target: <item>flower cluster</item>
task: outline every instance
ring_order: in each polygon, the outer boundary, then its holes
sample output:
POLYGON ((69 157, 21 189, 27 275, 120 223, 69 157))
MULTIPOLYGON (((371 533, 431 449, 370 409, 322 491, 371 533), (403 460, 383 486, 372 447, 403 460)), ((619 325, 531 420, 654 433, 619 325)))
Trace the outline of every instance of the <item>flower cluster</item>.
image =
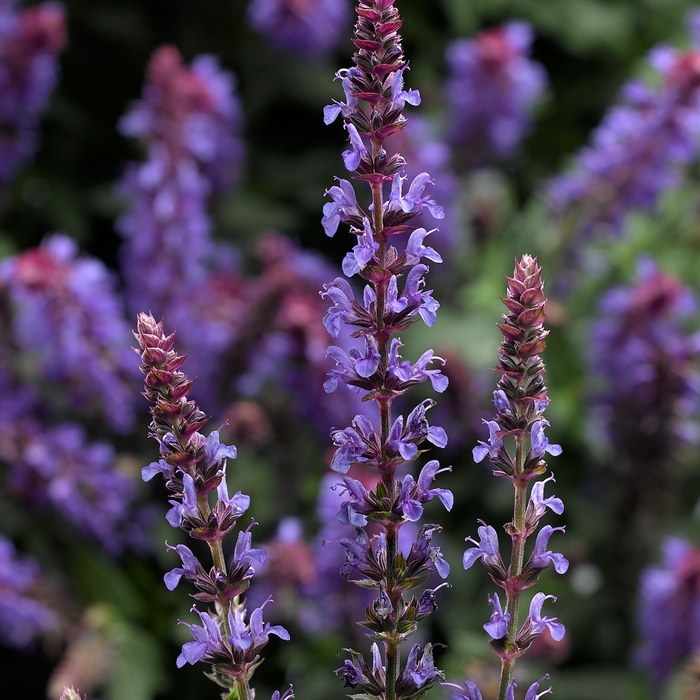
POLYGON ((549 198, 555 211, 577 210, 583 231, 590 234, 597 231, 621 233, 627 214, 633 209, 654 210, 660 196, 680 181, 680 166, 689 164, 697 158, 700 129, 700 50, 681 51, 662 45, 652 50, 648 57, 649 66, 656 75, 653 85, 632 79, 623 89, 621 103, 613 107, 593 133, 590 145, 581 150, 573 170, 554 179, 549 185, 549 198))
POLYGON ((337 364, 323 387, 331 394, 343 385, 377 406, 378 424, 368 415, 357 415, 349 427, 331 432, 336 449, 330 466, 343 476, 358 463, 378 474, 376 485, 368 489, 361 481, 345 475, 341 485, 345 495, 337 517, 341 524, 354 526, 355 535, 341 538, 346 558, 340 573, 362 587, 375 591, 376 599, 367 607, 364 625, 373 641, 371 666, 354 649, 338 672, 347 685, 367 697, 408 700, 421 697, 441 672, 433 665, 432 644, 412 647, 402 670, 399 659, 399 647, 415 630, 418 622, 436 609, 435 588, 407 601, 403 594, 423 584, 434 570, 444 579, 450 568, 431 538, 441 527, 429 523, 420 526, 406 554, 398 546, 399 529, 422 518, 424 504, 437 497, 449 511, 454 500, 448 490, 431 486, 441 469, 436 459, 426 463, 416 481, 410 474, 397 479, 397 468, 416 459, 425 449, 426 441, 443 448, 448 440, 443 429, 428 423, 427 412, 436 402, 427 398, 406 415, 392 416, 392 403, 412 386, 429 380, 435 392, 445 391, 448 381, 436 365, 445 362, 428 349, 414 364, 400 356, 401 340, 395 336, 420 318, 429 326, 434 325, 438 304, 425 287, 424 278, 429 269, 423 260, 439 263, 442 256, 425 242, 431 231, 418 227, 414 219, 425 211, 440 220, 445 213, 425 190, 433 181, 425 171, 407 182, 404 156, 386 150, 386 139, 405 128, 404 106, 420 104, 419 92, 404 89, 405 63, 398 31, 402 23, 392 0, 361 0, 355 10, 359 17, 355 29, 353 67, 337 72, 346 100, 326 106, 323 119, 328 125, 341 116, 350 141, 342 160, 355 181, 369 187, 369 203, 357 197, 352 181, 341 179, 327 193, 332 200, 324 205, 322 224, 327 235, 334 236, 343 222, 357 241, 342 263, 343 273, 366 281, 360 302, 348 281, 340 276, 323 288, 322 296, 333 302, 323 321, 331 337, 338 337, 344 324, 351 327, 358 344, 348 351, 334 344, 326 352, 337 364), (398 248, 400 236, 408 236, 402 251, 398 248), (372 534, 368 527, 379 527, 379 534, 372 534), (383 643, 384 655, 376 642, 383 643))
MULTIPOLYGON (((475 463, 489 458, 497 475, 510 478, 515 490, 514 517, 504 528, 512 540, 511 562, 507 567, 502 558, 496 529, 482 522, 478 530, 479 541, 467 538, 474 546, 464 551, 463 566, 467 570, 479 559, 495 585, 503 589, 506 597, 505 611, 496 592, 489 600, 494 611, 484 628, 491 638, 491 646, 501 659, 501 678, 499 700, 514 698, 513 668, 516 661, 531 645, 534 640, 548 630, 555 641, 562 640, 565 627, 554 618, 543 616, 542 609, 546 600, 555 598, 538 591, 531 600, 528 617, 519 625, 518 615, 521 592, 537 583, 541 572, 550 565, 561 575, 569 569, 565 556, 547 549, 552 534, 565 528, 545 525, 539 529, 531 555, 525 560, 526 540, 537 531, 541 519, 548 509, 561 516, 565 504, 555 496, 545 497, 545 485, 554 479, 553 475, 533 484, 528 497, 529 483, 546 472, 545 454, 556 456, 562 452, 560 446, 549 442, 545 434, 548 423, 543 415, 549 403, 544 378, 545 367, 540 357, 548 332, 542 327, 546 317, 544 289, 540 268, 532 257, 525 255, 516 264, 513 277, 508 279, 507 297, 502 300, 508 311, 499 325, 504 337, 499 352, 499 362, 495 370, 502 375, 493 397, 497 419, 486 422, 490 434, 488 442, 481 442, 473 450, 475 463)), ((481 697, 474 685, 467 683, 467 694, 461 690, 459 696, 475 700, 481 697)), ((528 700, 538 698, 536 683, 527 691, 528 700)))
POLYGON ((675 665, 688 658, 690 654, 700 648, 700 633, 697 622, 700 611, 700 550, 682 538, 672 537, 665 540, 661 565, 648 567, 642 574, 639 593, 638 628, 642 638, 642 644, 636 655, 636 662, 650 671, 658 689, 675 665))
POLYGON ((451 44, 447 53, 449 76, 446 88, 450 104, 449 139, 469 165, 478 165, 492 157, 507 158, 514 155, 521 140, 530 128, 530 113, 534 104, 542 99, 547 83, 545 72, 541 65, 529 58, 533 37, 531 26, 523 22, 513 22, 500 27, 486 30, 473 39, 461 39, 451 44))
POLYGON ((244 149, 240 140, 241 118, 234 76, 220 68, 214 56, 200 56, 186 67, 175 47, 163 46, 156 51, 151 60, 142 100, 136 102, 120 122, 120 130, 124 135, 141 139, 147 146, 147 161, 129 164, 117 191, 129 200, 129 207, 115 225, 125 240, 122 257, 128 308, 134 313, 146 308, 159 315, 167 315, 185 337, 188 332, 196 335, 188 345, 199 376, 205 375, 212 358, 231 340, 230 319, 225 311, 235 290, 220 282, 218 272, 232 273, 234 256, 230 250, 216 248, 210 237, 211 223, 206 206, 212 194, 229 186, 241 164, 244 149))
MULTIPOLYGON (((354 415, 366 408, 357 395, 349 397, 323 391, 322 378, 333 364, 326 356, 327 334, 321 320, 325 303, 319 296, 318 289, 336 270, 316 253, 303 250, 281 235, 267 234, 260 239, 256 249, 260 272, 256 279, 241 281, 240 311, 235 320, 235 342, 227 349, 223 370, 218 376, 239 395, 263 399, 267 387, 273 384, 288 391, 296 404, 294 410, 299 420, 314 426, 324 439, 332 425, 351 420, 354 415)), ((341 333, 337 341, 348 350, 353 342, 348 333, 341 333)))
POLYGON ((133 505, 136 497, 135 482, 116 468, 116 456, 114 448, 110 443, 102 441, 90 442, 81 426, 75 423, 64 423, 26 437, 22 451, 13 463, 10 475, 10 487, 31 505, 40 506, 49 504, 59 513, 82 531, 96 538, 108 552, 117 553, 127 544, 137 548, 144 546, 146 539, 140 529, 144 523, 134 519, 133 505))
POLYGON ((208 543, 213 565, 207 569, 186 545, 171 547, 180 557, 182 565, 165 574, 165 586, 172 591, 184 577, 198 589, 193 598, 202 602, 215 604, 215 610, 204 612, 194 608, 202 626, 188 623, 194 641, 185 643, 177 660, 178 667, 202 661, 211 664, 215 678, 228 691, 224 697, 253 700, 250 679, 260 660, 260 653, 272 634, 289 640, 289 633, 282 627, 263 622, 263 605, 252 611, 246 623, 246 609, 238 597, 247 590, 254 572, 253 563, 262 564, 266 556, 264 550, 252 548, 251 523, 245 530, 239 530, 232 557, 224 556, 223 541, 249 507, 250 498, 240 492, 229 497, 226 470, 227 459, 237 457, 236 447, 221 444, 218 431, 213 431, 206 437, 199 432, 209 419, 188 396, 193 384, 180 369, 185 359, 174 351, 174 334, 166 336, 161 325, 151 315, 139 314, 136 333, 145 381, 145 397, 152 403, 150 433, 160 444, 160 459, 143 468, 142 475, 147 482, 160 472, 171 495, 167 521, 171 526, 182 529, 193 538, 208 543))
POLYGON ((10 465, 8 485, 13 495, 30 508, 50 507, 82 532, 95 539, 110 553, 118 553, 126 546, 140 548, 144 546, 143 519, 135 510, 136 492, 134 480, 118 468, 115 450, 109 443, 102 441, 89 441, 83 426, 73 422, 54 423, 46 413, 46 403, 38 393, 30 387, 19 383, 8 371, 8 367, 0 367, 0 459, 10 465))
POLYGON ((128 349, 129 330, 124 318, 121 299, 117 295, 111 274, 100 260, 79 254, 76 243, 65 235, 54 235, 45 239, 40 246, 3 261, 0 267, 0 294, 6 295, 12 309, 12 318, 8 340, 35 362, 38 375, 46 381, 61 384, 70 400, 74 411, 98 413, 116 430, 125 431, 131 426, 133 419, 133 387, 137 376, 128 349))
POLYGON ((697 427, 694 422, 699 406, 699 378, 696 363, 700 350, 700 333, 688 331, 687 324, 696 312, 696 301, 691 291, 675 278, 660 271, 650 258, 639 261, 635 284, 611 289, 600 299, 600 315, 591 328, 591 370, 605 381, 596 399, 597 419, 614 449, 611 474, 614 479, 610 489, 615 505, 619 536, 613 545, 615 556, 615 588, 630 600, 634 597, 634 586, 643 567, 648 564, 649 552, 655 550, 673 509, 676 480, 673 455, 682 441, 697 443, 697 427))
POLYGON ((248 19, 252 27, 269 38, 277 47, 311 58, 321 57, 337 47, 350 19, 350 8, 347 0, 253 0, 248 8, 248 19))
POLYGON ((8 182, 17 170, 35 152, 38 136, 39 116, 45 107, 57 81, 58 71, 57 55, 65 44, 65 19, 63 7, 56 3, 45 3, 17 12, 15 0, 5 0, 0 7, 0 183, 8 182))
POLYGON ((683 323, 696 312, 696 303, 693 293, 676 279, 660 271, 651 259, 646 258, 639 261, 635 285, 610 289, 600 300, 600 315, 592 328, 591 365, 606 381, 606 390, 600 401, 610 438, 616 448, 635 453, 637 460, 651 450, 651 442, 662 446, 673 441, 674 435, 695 441, 693 427, 688 419, 698 408, 698 376, 694 363, 700 349, 700 336, 688 333, 683 323))
POLYGON ((18 556, 12 543, 4 537, 0 537, 0 639, 6 644, 22 647, 31 643, 38 634, 50 627, 54 620, 54 616, 49 608, 32 596, 31 589, 38 575, 38 566, 32 559, 18 556))

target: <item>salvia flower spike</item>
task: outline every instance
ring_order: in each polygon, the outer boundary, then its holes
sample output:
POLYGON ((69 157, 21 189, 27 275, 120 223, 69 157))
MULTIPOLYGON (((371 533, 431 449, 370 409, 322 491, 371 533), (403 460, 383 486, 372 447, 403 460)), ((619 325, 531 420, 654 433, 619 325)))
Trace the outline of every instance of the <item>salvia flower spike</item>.
MULTIPOLYGON (((565 508, 561 499, 551 494, 545 495, 545 486, 554 480, 553 476, 536 482, 529 488, 530 482, 547 472, 546 455, 561 455, 561 446, 549 442, 545 432, 549 424, 544 416, 549 400, 544 379, 545 366, 540 356, 544 350, 548 333, 543 326, 546 317, 544 286, 537 260, 525 254, 516 264, 513 276, 509 278, 506 297, 501 299, 508 310, 499 326, 503 334, 498 365, 494 368, 501 376, 494 394, 495 420, 485 421, 489 434, 488 442, 481 440, 472 452, 476 463, 489 457, 495 475, 507 477, 513 483, 515 495, 513 520, 504 526, 512 541, 509 565, 503 562, 497 530, 482 521, 478 530, 479 540, 467 538, 472 544, 464 553, 463 565, 466 570, 480 560, 493 582, 505 592, 506 602, 504 609, 497 593, 489 599, 494 611, 484 628, 491 638, 490 645, 501 659, 501 678, 498 700, 514 700, 513 668, 517 658, 525 652, 536 638, 548 630, 556 641, 562 640, 565 632, 564 625, 543 613, 543 605, 554 597, 539 592, 534 595, 526 620, 520 625, 519 614, 521 592, 535 584, 541 572, 550 565, 561 575, 568 570, 568 562, 564 555, 549 550, 549 539, 557 531, 563 531, 563 527, 539 526, 540 519, 550 510, 560 516, 565 508), (537 532, 530 559, 525 560, 525 545, 528 538, 537 532)), ((475 685, 467 680, 465 690, 451 684, 453 699, 479 700, 481 696, 475 685)), ((542 679, 527 690, 526 699, 535 698, 550 691, 537 692, 542 679)))
MULTIPOLYGON (((262 660, 260 654, 271 634, 288 641, 290 635, 283 627, 263 621, 263 609, 270 599, 247 616, 247 610, 238 597, 247 590, 254 572, 252 563, 264 564, 266 552, 252 547, 251 525, 239 532, 232 558, 224 556, 223 541, 249 507, 251 498, 239 492, 229 497, 226 476, 227 459, 236 457, 236 447, 221 444, 217 430, 205 437, 200 431, 209 419, 188 396, 193 384, 180 369, 186 358, 174 351, 174 334, 165 335, 162 322, 157 323, 151 314, 138 315, 136 338, 142 363, 140 368, 145 376, 145 396, 151 404, 150 435, 160 443, 160 459, 141 470, 145 482, 160 472, 170 493, 170 509, 166 517, 171 526, 182 529, 193 538, 208 542, 212 563, 208 570, 186 545, 167 546, 179 555, 182 564, 164 575, 166 587, 172 591, 183 578, 193 584, 197 591, 192 597, 201 602, 213 603, 215 607, 206 612, 193 607, 192 611, 199 616, 201 625, 180 621, 190 629, 193 640, 185 643, 177 660, 177 667, 202 661, 212 665, 212 679, 226 689, 222 697, 227 700, 253 700, 254 692, 250 686, 251 675, 262 660)), ((283 697, 287 699, 294 696, 288 690, 283 697)))
POLYGON ((398 32, 402 22, 392 0, 359 0, 352 67, 337 72, 345 96, 324 108, 324 121, 329 125, 341 117, 349 143, 341 158, 353 181, 341 179, 326 192, 331 200, 324 205, 322 224, 327 235, 334 236, 343 223, 357 239, 341 265, 345 276, 366 281, 360 302, 350 284, 342 277, 325 286, 322 296, 332 303, 323 321, 331 337, 338 337, 343 323, 352 327, 356 345, 348 351, 333 344, 326 353, 336 364, 324 386, 327 393, 342 389, 342 384, 377 406, 354 419, 349 427, 331 432, 336 449, 330 468, 346 476, 355 464, 378 472, 379 481, 371 491, 349 475, 341 480, 347 496, 341 505, 337 520, 355 527, 355 537, 340 538, 347 555, 340 573, 362 587, 376 590, 377 600, 367 607, 364 625, 373 643, 371 664, 355 650, 347 650, 350 657, 337 672, 352 689, 367 698, 418 700, 442 673, 433 663, 433 645, 413 645, 402 668, 399 650, 421 620, 435 609, 435 588, 409 600, 403 594, 422 585, 433 571, 445 579, 450 569, 432 538, 441 528, 433 523, 415 527, 416 538, 408 551, 398 551, 399 528, 422 519, 425 504, 435 497, 449 510, 454 502, 450 491, 432 485, 442 470, 437 460, 428 461, 416 479, 410 474, 397 479, 397 468, 418 458, 428 444, 444 447, 448 441, 444 429, 429 424, 427 412, 435 403, 431 398, 421 402, 406 416, 392 416, 392 402, 414 385, 428 380, 438 394, 447 388, 447 379, 440 370, 445 361, 428 350, 414 362, 401 356, 399 333, 420 319, 432 327, 439 305, 424 286, 429 263, 440 263, 442 259, 427 237, 435 231, 420 227, 417 218, 424 212, 436 220, 444 217, 443 209, 431 198, 432 179, 428 173, 420 173, 409 182, 404 172, 404 157, 387 149, 385 140, 405 127, 404 107, 421 103, 418 91, 405 87, 407 69, 398 32), (364 528, 379 525, 380 534, 372 536, 364 528))

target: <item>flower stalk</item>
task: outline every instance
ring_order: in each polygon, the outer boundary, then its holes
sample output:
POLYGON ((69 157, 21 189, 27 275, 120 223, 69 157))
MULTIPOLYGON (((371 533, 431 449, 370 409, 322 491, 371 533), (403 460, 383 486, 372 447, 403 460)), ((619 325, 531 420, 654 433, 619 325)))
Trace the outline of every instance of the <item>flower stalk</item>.
POLYGON ((236 544, 228 565, 222 543, 251 503, 249 497, 239 492, 229 498, 226 477, 227 459, 236 457, 236 448, 220 443, 218 430, 205 437, 199 432, 209 419, 195 402, 187 399, 193 384, 180 369, 186 358, 174 351, 174 334, 166 335, 162 326, 149 314, 139 314, 136 333, 145 381, 144 395, 151 404, 150 436, 159 442, 161 459, 142 469, 142 476, 146 482, 159 473, 164 477, 172 506, 166 517, 171 526, 184 530, 191 537, 208 543, 212 564, 208 571, 186 545, 168 546, 180 556, 183 565, 168 572, 164 578, 167 589, 173 590, 183 578, 193 583, 198 592, 192 597, 215 606, 207 612, 191 608, 199 616, 202 626, 181 622, 190 628, 194 641, 185 643, 177 662, 178 667, 202 661, 212 665, 211 679, 224 688, 223 700, 253 700, 255 695, 250 685, 250 678, 261 661, 260 652, 273 634, 283 639, 290 639, 285 628, 262 622, 263 609, 270 599, 254 611, 246 623, 246 609, 240 597, 248 588, 254 571, 251 563, 264 564, 266 552, 252 548, 251 524, 238 532, 236 544))
MULTIPOLYGON (((544 377, 545 367, 540 355, 544 351, 548 332, 542 327, 546 318, 544 288, 539 266, 534 258, 526 254, 516 264, 513 277, 508 279, 507 297, 501 298, 508 312, 499 326, 503 334, 496 371, 501 375, 494 397, 496 420, 485 421, 490 435, 488 443, 480 441, 473 451, 474 460, 478 463, 488 456, 497 476, 506 476, 514 486, 513 520, 504 527, 511 540, 510 566, 506 566, 500 554, 498 535, 494 528, 482 522, 478 529, 479 541, 467 538, 474 546, 464 551, 463 566, 467 570, 479 559, 493 582, 505 591, 506 603, 504 611, 497 593, 488 601, 493 605, 493 615, 484 628, 491 638, 490 645, 502 660, 498 700, 514 700, 513 670, 517 660, 531 645, 534 640, 548 629, 556 641, 563 639, 565 628, 553 618, 542 617, 541 610, 545 601, 553 597, 537 592, 530 605, 528 616, 521 625, 519 618, 522 591, 536 584, 541 572, 552 563, 556 572, 562 574, 568 569, 568 562, 562 555, 547 550, 548 542, 554 531, 565 529, 546 525, 539 529, 539 522, 549 508, 558 515, 563 514, 564 506, 560 498, 544 496, 545 483, 555 480, 553 476, 529 485, 536 478, 546 473, 545 453, 556 456, 561 453, 561 446, 549 443, 544 431, 548 423, 543 415, 549 403, 544 377), (536 540, 530 559, 525 560, 526 542, 537 531, 536 540)), ((481 700, 481 694, 473 683, 466 681, 465 690, 452 684, 444 684, 456 689, 451 699, 481 700)), ((527 698, 536 698, 540 680, 528 689, 527 698)))
POLYGON ((334 302, 323 321, 331 336, 338 337, 342 322, 354 327, 352 335, 364 346, 347 351, 334 345, 326 353, 336 364, 323 388, 330 393, 342 383, 376 405, 377 431, 369 415, 357 415, 348 428, 331 432, 337 449, 330 467, 344 476, 356 463, 377 470, 380 479, 374 490, 368 492, 360 481, 345 476, 342 484, 348 495, 337 516, 341 523, 356 527, 356 539, 341 538, 347 558, 341 572, 347 579, 353 572, 361 577, 352 582, 377 591, 378 599, 367 608, 364 626, 373 642, 371 670, 360 653, 348 649, 351 657, 338 672, 349 686, 370 697, 407 700, 421 697, 441 673, 433 664, 432 645, 414 646, 402 666, 400 648, 423 618, 436 608, 433 589, 407 601, 403 593, 422 585, 434 569, 445 578, 450 568, 430 541, 438 525, 422 525, 409 551, 400 551, 398 538, 401 526, 421 519, 424 503, 437 496, 449 510, 452 505, 452 494, 444 489, 429 487, 440 470, 437 460, 426 463, 417 481, 410 474, 397 479, 397 469, 419 457, 423 441, 443 448, 448 440, 443 428, 428 425, 426 411, 436 403, 431 400, 422 401, 406 418, 392 415, 393 401, 411 386, 429 380, 438 393, 447 388, 447 378, 437 369, 427 369, 432 362, 445 363, 429 349, 414 365, 401 359, 399 334, 419 318, 432 327, 438 304, 424 288, 424 275, 430 270, 421 260, 441 262, 440 254, 423 243, 430 232, 410 222, 426 209, 437 219, 444 217, 443 209, 422 193, 431 181, 428 173, 420 173, 403 193, 405 159, 398 153, 387 153, 384 140, 405 127, 404 104, 419 105, 420 97, 416 90, 404 90, 405 63, 398 31, 402 22, 392 0, 360 0, 356 8, 358 19, 355 29, 353 67, 337 72, 347 100, 326 106, 323 120, 329 125, 341 115, 351 144, 342 159, 353 180, 369 186, 367 210, 359 202, 352 181, 342 180, 326 192, 333 199, 324 206, 322 223, 326 234, 333 237, 342 221, 358 241, 342 262, 346 277, 358 276, 366 281, 361 303, 346 279, 338 278, 321 293, 334 302), (364 529, 372 523, 380 528, 380 534, 372 535, 364 529), (409 234, 406 243, 400 246, 401 234, 409 234), (384 644, 383 660, 377 642, 384 644))

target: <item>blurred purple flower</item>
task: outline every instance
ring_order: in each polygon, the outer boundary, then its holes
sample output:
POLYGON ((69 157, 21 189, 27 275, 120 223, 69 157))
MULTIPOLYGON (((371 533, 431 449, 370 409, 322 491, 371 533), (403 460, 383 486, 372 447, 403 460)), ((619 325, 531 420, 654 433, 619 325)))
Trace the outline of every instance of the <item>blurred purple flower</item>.
POLYGON ((26 647, 43 631, 50 627, 54 621, 54 615, 48 607, 32 597, 31 589, 39 574, 39 568, 36 562, 30 558, 18 556, 12 543, 0 535, 0 640, 3 644, 18 647, 26 647))
POLYGON ((533 36, 532 28, 524 22, 512 22, 503 26, 484 31, 474 39, 463 39, 453 42, 447 49, 449 76, 446 88, 450 106, 449 140, 462 153, 470 165, 478 165, 492 157, 509 158, 515 154, 521 140, 530 129, 530 113, 534 104, 543 98, 547 83, 543 67, 529 58, 533 36))
POLYGON ((696 312, 696 303, 693 293, 676 279, 660 271, 650 259, 643 259, 638 263, 637 280, 634 285, 612 288, 600 300, 600 318, 593 324, 591 353, 593 370, 605 379, 605 391, 599 398, 601 414, 613 444, 634 451, 649 451, 649 441, 668 447, 674 435, 695 442, 696 429, 689 419, 698 413, 700 378, 694 365, 700 350, 700 334, 687 332, 684 321, 696 312))
POLYGON ((116 468, 114 447, 105 442, 88 442, 82 427, 75 424, 65 424, 52 428, 39 429, 24 437, 26 441, 20 454, 12 465, 10 477, 10 487, 37 505, 50 504, 57 512, 89 535, 95 538, 110 552, 118 553, 126 544, 144 546, 142 524, 134 519, 135 482, 116 468))
POLYGON ((682 538, 673 537, 666 539, 663 548, 661 565, 648 567, 642 574, 640 581, 638 617, 637 625, 641 638, 641 644, 636 654, 636 662, 649 670, 657 687, 661 686, 673 668, 700 647, 700 550, 682 538))
POLYGON ((14 2, 5 2, 0 8, 0 184, 7 182, 21 165, 33 155, 37 145, 40 113, 44 110, 57 81, 59 73, 57 55, 66 42, 65 11, 59 3, 44 3, 17 13, 14 2))
POLYGON ((253 0, 248 8, 248 19, 251 26, 266 36, 278 47, 311 58, 319 58, 337 47, 350 21, 351 13, 347 0, 253 0))
POLYGON ((653 86, 634 79, 623 87, 620 104, 614 105, 593 133, 590 145, 580 151, 573 169, 551 181, 548 192, 550 201, 556 211, 564 212, 573 207, 579 207, 584 233, 595 233, 597 229, 622 233, 627 213, 634 209, 654 210, 660 196, 680 182, 681 167, 694 161, 699 151, 700 119, 700 53, 696 50, 681 52, 662 45, 652 49, 648 56, 649 66, 657 75, 653 86))
POLYGON ((113 428, 123 431, 131 425, 133 418, 133 381, 137 376, 129 346, 130 332, 124 319, 121 301, 115 291, 113 277, 101 261, 79 254, 76 243, 65 235, 54 235, 45 239, 41 245, 18 256, 4 260, 0 266, 0 291, 5 290, 13 306, 12 339, 25 354, 36 361, 39 373, 47 380, 61 385, 77 410, 88 411, 97 409, 113 428))
POLYGON ((239 173, 244 151, 240 135, 242 117, 233 74, 223 70, 213 56, 199 56, 187 67, 174 47, 162 46, 152 56, 142 99, 134 103, 118 125, 122 134, 142 140, 148 149, 146 162, 129 164, 116 190, 128 201, 128 209, 117 222, 116 228, 125 240, 122 252, 128 307, 134 313, 149 309, 158 316, 167 316, 171 324, 179 329, 179 338, 189 352, 191 371, 198 377, 197 392, 213 394, 218 355, 233 341, 237 313, 236 254, 232 248, 212 243, 207 203, 212 194, 229 186, 239 173))

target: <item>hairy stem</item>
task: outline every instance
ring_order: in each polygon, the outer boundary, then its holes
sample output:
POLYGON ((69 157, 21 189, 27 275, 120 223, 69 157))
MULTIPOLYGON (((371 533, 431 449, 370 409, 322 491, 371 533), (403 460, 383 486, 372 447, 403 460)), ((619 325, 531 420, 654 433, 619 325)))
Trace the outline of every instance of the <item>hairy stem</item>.
MULTIPOLYGON (((516 439, 516 453, 514 483, 515 492, 514 497, 514 505, 512 545, 510 572, 510 579, 517 577, 522 573, 523 569, 526 537, 525 536, 525 515, 527 504, 527 481, 522 480, 521 476, 523 472, 525 460, 528 452, 526 435, 518 435, 516 439)), ((517 588, 508 590, 506 612, 511 615, 508 627, 508 640, 507 647, 514 652, 516 648, 514 641, 518 631, 518 620, 521 591, 517 588)), ((498 700, 505 700, 507 688, 512 681, 515 658, 504 658, 502 664, 498 700)))

